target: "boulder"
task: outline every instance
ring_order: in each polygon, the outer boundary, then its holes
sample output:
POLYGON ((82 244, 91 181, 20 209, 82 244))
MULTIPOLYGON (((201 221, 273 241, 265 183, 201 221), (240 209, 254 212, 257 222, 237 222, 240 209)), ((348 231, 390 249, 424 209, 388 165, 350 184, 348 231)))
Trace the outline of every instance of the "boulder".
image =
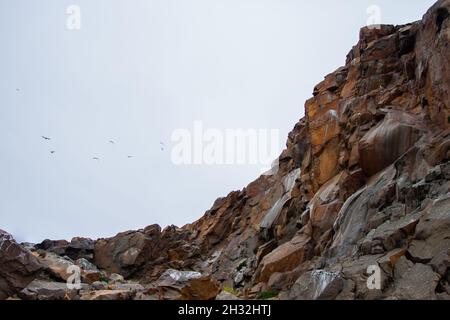
POLYGON ((66 283, 53 282, 42 280, 35 280, 29 284, 19 295, 22 299, 27 300, 73 300, 78 298, 78 290, 68 288, 66 283))
POLYGON ((19 292, 37 277, 42 268, 42 266, 38 260, 26 249, 17 243, 10 234, 0 229, 0 300, 5 299, 19 292))
POLYGON ((425 239, 429 237, 438 233, 444 234, 450 236, 450 196, 445 196, 441 198, 434 201, 430 206, 426 208, 423 217, 417 226, 416 234, 416 238, 421 239, 425 239))
POLYGON ((294 284, 289 292, 289 298, 295 300, 332 300, 336 298, 344 287, 344 281, 341 274, 338 272, 323 270, 313 270, 315 271, 308 272, 302 275, 294 284))
POLYGON ((52 240, 46 239, 40 243, 35 245, 35 249, 40 250, 42 250, 54 253, 60 255, 65 255, 66 250, 69 245, 69 242, 65 240, 52 240))
POLYGON ((202 276, 199 272, 185 271, 181 271, 170 269, 163 273, 162 275, 154 284, 159 297, 163 300, 212 300, 217 296, 220 290, 220 287, 217 281, 207 276, 202 276))
POLYGON ((209 277, 204 277, 200 278, 191 280, 188 284, 181 288, 180 293, 180 300, 211 300, 215 299, 219 292, 220 286, 216 281, 209 277))
POLYGON ((91 284, 98 281, 106 277, 96 266, 84 258, 82 258, 75 261, 75 265, 79 266, 81 270, 81 279, 83 283, 91 284))
POLYGON ((146 233, 138 231, 130 231, 128 232, 120 233, 113 238, 105 239, 101 239, 96 242, 94 250, 94 264, 100 268, 109 272, 120 274, 127 277, 133 273, 136 269, 154 256, 156 257, 158 252, 156 251, 157 240, 159 240, 160 233, 158 232, 151 236, 146 233))
POLYGON ((290 241, 278 247, 273 251, 264 257, 261 262, 259 267, 259 271, 257 272, 255 282, 267 282, 272 274, 276 272, 285 272, 293 270, 308 258, 310 253, 310 243, 311 239, 305 235, 300 235, 295 237, 290 241))
POLYGON ((81 298, 79 299, 84 300, 129 300, 133 298, 133 292, 129 290, 100 290, 96 291, 92 291, 82 294, 81 298))
POLYGON ((395 289, 393 293, 393 296, 399 299, 406 300, 427 300, 436 299, 435 291, 439 281, 439 275, 435 273, 430 266, 418 263, 408 267, 406 270, 401 270, 401 267, 396 267, 396 272, 397 276, 394 285, 395 289))
POLYGON ((202 274, 198 272, 192 271, 182 271, 170 269, 168 269, 161 275, 157 282, 159 286, 169 286, 174 285, 178 283, 185 283, 190 281, 194 279, 198 279, 202 277, 202 274))
POLYGON ((377 228, 372 230, 363 241, 361 250, 363 254, 374 254, 392 250, 392 249, 403 246, 408 240, 408 238, 414 234, 415 228, 418 223, 421 216, 421 212, 416 212, 396 221, 387 221, 377 228), (373 252, 377 248, 381 249, 381 252, 373 252))
POLYGON ((67 247, 65 253, 67 256, 74 260, 81 259, 83 258, 89 261, 93 261, 93 255, 94 251, 95 241, 89 238, 75 237, 71 241, 67 247))
POLYGON ((53 277, 59 280, 65 281, 73 274, 69 268, 74 266, 74 263, 70 259, 59 256, 51 252, 41 252, 40 254, 36 255, 40 262, 44 267, 47 272, 53 277))
MULTIPOLYGON (((343 261, 340 268, 342 276, 346 281, 350 280, 353 287, 352 299, 373 300, 379 299, 383 297, 383 290, 385 290, 387 286, 390 274, 387 273, 380 265, 380 261, 383 261, 384 256, 380 254, 381 255, 371 255, 356 257, 349 257, 343 261), (367 283, 369 275, 367 270, 371 266, 379 266, 381 274, 381 289, 369 289, 367 283)), ((345 299, 343 294, 345 287, 337 299, 345 299)), ((348 297, 349 292, 344 295, 348 297)), ((345 284, 349 286, 349 283, 345 284)))

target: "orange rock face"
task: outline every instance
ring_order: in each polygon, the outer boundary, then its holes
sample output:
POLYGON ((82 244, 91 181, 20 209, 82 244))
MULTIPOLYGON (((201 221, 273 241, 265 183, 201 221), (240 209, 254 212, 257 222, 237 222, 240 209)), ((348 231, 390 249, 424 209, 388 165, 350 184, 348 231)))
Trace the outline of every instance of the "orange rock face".
POLYGON ((310 238, 306 236, 299 236, 294 238, 290 241, 280 246, 263 258, 260 265, 260 273, 256 281, 259 282, 267 282, 272 274, 279 272, 287 272, 294 269, 307 259, 309 250, 308 243, 310 242, 310 238))
MULTIPOLYGON (((313 89, 313 97, 305 103, 305 117, 295 125, 272 173, 259 178, 240 191, 235 191, 217 201, 198 221, 180 228, 172 226, 161 231, 157 225, 141 230, 121 233, 114 238, 96 240, 93 260, 100 269, 150 283, 150 287, 139 295, 144 298, 167 299, 212 299, 225 287, 231 288, 243 297, 256 298, 267 289, 281 290, 279 298, 300 299, 380 299, 393 298, 450 299, 449 249, 450 229, 450 73, 450 0, 439 0, 420 21, 400 26, 383 25, 378 28, 361 28, 359 41, 348 54, 345 66, 328 75, 313 89), (366 284, 368 266, 380 266, 383 280, 382 290, 370 290, 366 284), (196 275, 188 280, 160 284, 156 281, 169 270, 173 274, 196 275)), ((84 297, 122 299, 122 292, 93 292, 84 297)), ((48 245, 59 253, 67 245, 49 241, 48 245)), ((5 276, 0 265, 0 279, 5 276)), ((0 298, 3 289, 0 280, 0 298)), ((4 249, 0 246, 1 259, 4 249)))

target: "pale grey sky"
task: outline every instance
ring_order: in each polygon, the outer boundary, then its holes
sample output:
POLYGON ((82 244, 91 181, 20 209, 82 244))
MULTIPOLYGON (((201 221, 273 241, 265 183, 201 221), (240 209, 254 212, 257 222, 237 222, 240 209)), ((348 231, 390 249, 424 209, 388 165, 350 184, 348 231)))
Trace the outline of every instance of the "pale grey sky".
POLYGON ((137 229, 153 223, 182 225, 201 217, 217 198, 245 186, 260 174, 261 167, 248 165, 175 166, 170 158, 170 136, 178 128, 192 129, 194 120, 201 120, 207 128, 279 129, 283 144, 288 133, 303 114, 304 101, 310 97, 313 87, 327 74, 344 64, 346 54, 357 41, 359 29, 368 19, 366 11, 371 4, 381 7, 382 23, 400 24, 418 20, 434 2, 430 0, 365 1, 357 0, 338 1, 330 0, 301 1, 287 0, 40 0, 0 0, 0 196, 0 228, 11 232, 21 241, 40 241, 45 238, 106 237, 128 229, 137 229), (81 31, 71 31, 66 28, 66 8, 73 3, 81 8, 81 31), (160 141, 168 145, 163 152, 160 148, 160 141), (42 139, 43 135, 53 138, 49 141, 42 139))

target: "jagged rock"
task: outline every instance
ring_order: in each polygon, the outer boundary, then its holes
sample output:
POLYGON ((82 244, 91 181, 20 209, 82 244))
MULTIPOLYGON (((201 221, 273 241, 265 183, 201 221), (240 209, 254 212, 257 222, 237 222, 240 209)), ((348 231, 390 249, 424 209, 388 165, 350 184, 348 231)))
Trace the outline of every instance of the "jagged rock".
POLYGON ((403 246, 408 239, 408 237, 414 234, 415 228, 421 216, 421 212, 419 212, 407 216, 397 221, 387 221, 377 228, 372 230, 363 241, 361 251, 364 254, 374 254, 392 250, 392 249, 403 246), (377 245, 381 248, 381 252, 373 252, 377 245))
POLYGON ((280 246, 262 259, 259 272, 256 277, 256 282, 267 282, 272 274, 276 272, 283 272, 290 271, 294 269, 308 258, 310 238, 304 235, 302 236, 298 236, 286 243, 280 246))
POLYGON ((172 270, 167 270, 155 283, 157 292, 160 299, 167 300, 212 300, 218 295, 220 287, 216 281, 207 276, 203 276, 197 272, 172 270))
POLYGON ((298 279, 289 292, 289 298, 297 300, 332 300, 337 297, 343 288, 344 282, 340 273, 324 270, 315 270, 304 274, 298 279))
MULTIPOLYGON (((296 169, 287 175, 283 180, 283 194, 279 200, 275 202, 272 208, 268 211, 260 225, 260 229, 265 231, 273 228, 276 223, 283 208, 288 201, 292 198, 291 193, 295 185, 295 181, 299 176, 302 170, 296 169)), ((268 238, 268 236, 265 237, 268 238)))
MULTIPOLYGON (((353 259, 350 257, 342 263, 342 270, 341 272, 344 279, 352 281, 353 291, 352 293, 355 299, 373 300, 380 299, 383 295, 383 291, 387 284, 390 275, 380 267, 381 284, 381 290, 376 289, 372 290, 368 288, 367 281, 369 276, 368 272, 370 266, 379 266, 379 263, 383 261, 383 255, 371 255, 369 256, 363 256, 353 259)), ((344 299, 341 295, 338 299, 344 299)))
POLYGON ((72 259, 75 260, 83 258, 89 261, 93 261, 93 255, 94 251, 95 241, 88 238, 74 237, 66 248, 65 254, 72 259))
POLYGON ((52 277, 61 280, 66 281, 72 274, 70 267, 74 267, 74 262, 66 258, 61 257, 51 252, 44 252, 36 255, 40 262, 44 267, 46 271, 50 273, 52 277))
POLYGON ((76 266, 77 265, 82 269, 86 271, 99 271, 97 267, 98 266, 96 266, 84 258, 82 258, 75 261, 76 266))
POLYGON ((129 300, 133 298, 133 292, 129 290, 100 290, 96 291, 92 291, 82 294, 81 298, 79 299, 84 300, 129 300))
POLYGON ((215 299, 219 292, 220 285, 214 280, 208 277, 204 277, 202 278, 194 279, 189 282, 190 283, 181 289, 181 293, 180 300, 211 300, 215 299))
POLYGON ((155 238, 159 237, 159 233, 157 233, 152 237, 143 232, 123 232, 110 239, 101 239, 96 242, 94 252, 94 264, 101 268, 113 273, 118 273, 126 277, 147 260, 151 258, 155 247, 155 238))
POLYGON ((339 196, 339 182, 343 177, 343 173, 341 173, 328 182, 322 186, 311 201, 310 204, 310 222, 316 234, 322 234, 333 226, 342 205, 339 196))
POLYGON ((181 271, 170 269, 164 272, 158 280, 157 283, 162 286, 167 286, 174 285, 178 283, 183 283, 188 282, 194 279, 198 279, 202 277, 202 274, 198 272, 192 271, 181 271))
POLYGON ((416 235, 417 239, 425 239, 437 233, 443 233, 450 236, 450 196, 446 196, 442 198, 434 201, 425 211, 426 211, 423 217, 417 226, 416 235))
MULTIPOLYGON (((143 287, 135 282, 114 281, 105 287, 98 282, 92 283, 90 291, 83 292, 83 299, 215 299, 218 295, 221 281, 223 287, 235 284, 242 288, 243 297, 255 298, 266 290, 281 291, 279 298, 319 299, 447 299, 450 294, 450 217, 450 48, 449 0, 439 0, 420 21, 405 25, 361 28, 359 41, 348 54, 346 64, 329 75, 314 88, 313 97, 305 103, 305 115, 289 134, 286 147, 271 170, 240 191, 235 191, 217 200, 201 219, 183 227, 169 226, 163 230, 155 225, 140 230, 121 233, 112 238, 95 241, 79 238, 72 239, 71 243, 49 240, 35 246, 38 252, 57 262, 47 262, 49 276, 64 279, 64 264, 72 262, 59 256, 66 255, 74 260, 84 258, 108 273, 118 273, 126 277, 153 283, 143 287), (380 267, 381 289, 368 289, 368 267, 380 267), (200 273, 185 272, 176 270, 196 270, 200 273)), ((0 265, 0 298, 15 292, 33 278, 24 261, 18 270, 0 265), (14 278, 5 283, 5 276, 14 278)), ((85 272, 97 272, 93 268, 83 261, 85 272)))
POLYGON ((390 274, 392 275, 393 270, 395 267, 397 263, 400 258, 405 256, 407 252, 408 251, 404 248, 399 248, 392 250, 385 255, 381 258, 378 261, 379 266, 383 269, 386 274, 390 274))
POLYGON ((35 249, 39 250, 43 250, 54 253, 60 255, 64 255, 69 244, 69 242, 65 240, 52 240, 46 239, 40 243, 35 245, 35 249))
POLYGON ((410 299, 419 300, 428 299, 426 300, 436 299, 435 291, 439 281, 439 277, 430 266, 418 263, 408 267, 406 270, 401 270, 400 268, 396 268, 396 272, 397 276, 394 285, 395 289, 393 293, 393 296, 399 299, 410 299))
POLYGON ((334 227, 335 233, 334 239, 330 249, 332 255, 338 258, 350 253, 354 250, 357 242, 362 239, 363 235, 368 223, 377 210, 370 207, 372 206, 376 207, 378 200, 383 197, 390 191, 386 187, 392 183, 396 173, 395 168, 391 166, 386 169, 372 178, 365 187, 355 193, 345 202, 340 211, 334 227))
POLYGON ((69 289, 66 283, 53 282, 40 280, 35 280, 29 284, 19 295, 22 299, 27 300, 75 300, 78 296, 78 290, 74 289, 69 289))
POLYGON ((10 234, 0 229, 0 300, 5 299, 19 292, 35 279, 43 267, 36 258, 26 249, 17 243, 10 234))

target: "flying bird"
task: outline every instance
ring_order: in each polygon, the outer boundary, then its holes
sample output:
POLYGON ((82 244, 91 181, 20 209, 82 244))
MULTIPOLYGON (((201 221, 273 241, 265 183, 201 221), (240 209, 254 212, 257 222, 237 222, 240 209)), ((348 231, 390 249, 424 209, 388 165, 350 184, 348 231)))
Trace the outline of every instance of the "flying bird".
POLYGON ((41 137, 45 140, 51 140, 51 138, 44 136, 41 137))
POLYGON ((164 151, 165 148, 165 144, 162 142, 160 142, 160 145, 161 151, 164 151))
POLYGON ((109 140, 109 143, 114 144, 116 143, 112 140, 109 140))
POLYGON ((19 92, 20 90, 20 88, 16 88, 16 92, 19 92))
POLYGON ((130 155, 126 156, 129 158, 133 158, 134 157, 130 155))
POLYGON ((91 159, 96 160, 101 160, 97 157, 94 157, 91 159))
POLYGON ((56 153, 56 151, 50 151, 51 155, 52 154, 56 153))

